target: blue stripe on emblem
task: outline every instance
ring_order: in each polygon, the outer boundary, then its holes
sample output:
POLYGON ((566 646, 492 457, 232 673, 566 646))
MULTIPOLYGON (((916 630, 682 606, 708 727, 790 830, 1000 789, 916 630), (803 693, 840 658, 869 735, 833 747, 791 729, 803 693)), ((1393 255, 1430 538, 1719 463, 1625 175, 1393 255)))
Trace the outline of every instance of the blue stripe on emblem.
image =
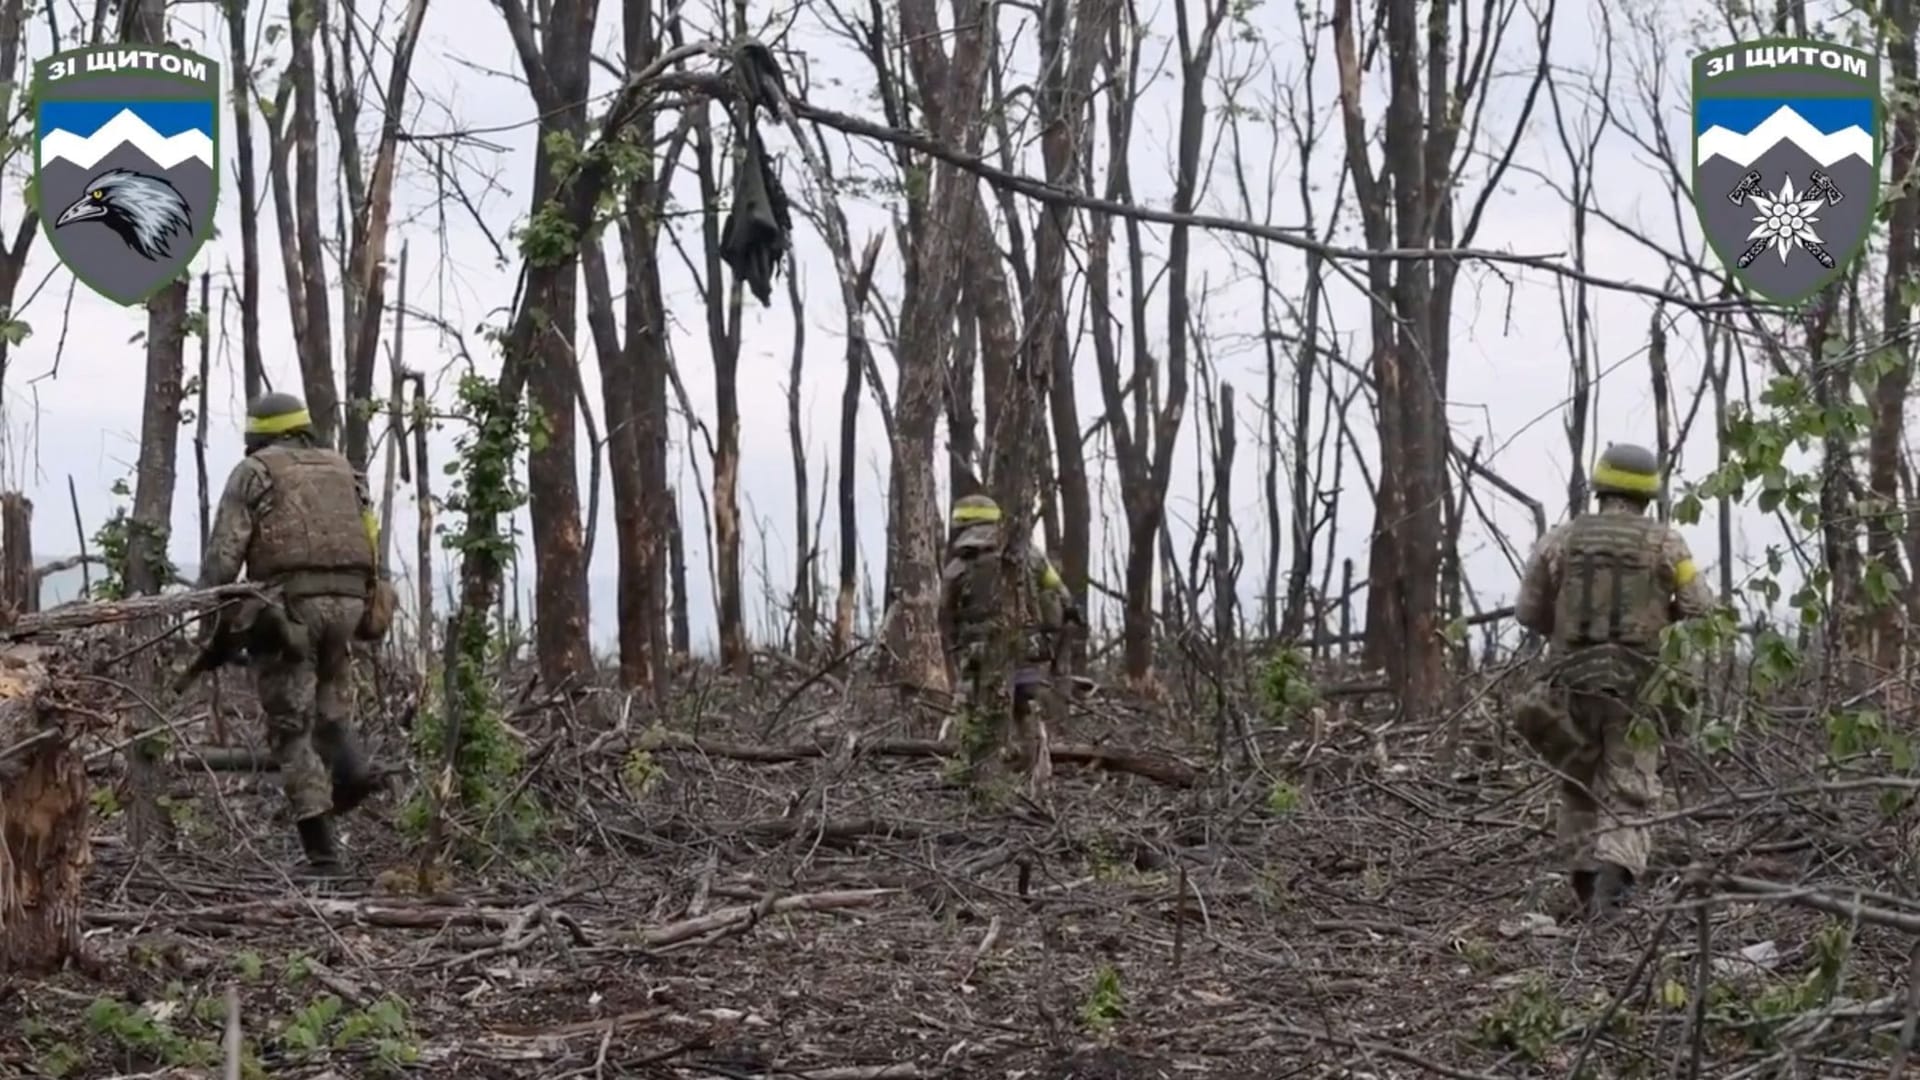
POLYGON ((1874 101, 1870 98, 1819 98, 1701 97, 1694 102, 1695 132, 1701 133, 1717 126, 1739 134, 1751 132, 1781 108, 1789 108, 1819 132, 1829 135, 1856 126, 1870 133, 1874 132, 1874 101))
POLYGON ((188 131, 199 130, 211 137, 215 130, 215 103, 205 100, 136 102, 116 101, 44 101, 39 104, 39 132, 43 136, 59 129, 84 137, 92 136, 122 111, 131 111, 158 135, 165 138, 188 131))

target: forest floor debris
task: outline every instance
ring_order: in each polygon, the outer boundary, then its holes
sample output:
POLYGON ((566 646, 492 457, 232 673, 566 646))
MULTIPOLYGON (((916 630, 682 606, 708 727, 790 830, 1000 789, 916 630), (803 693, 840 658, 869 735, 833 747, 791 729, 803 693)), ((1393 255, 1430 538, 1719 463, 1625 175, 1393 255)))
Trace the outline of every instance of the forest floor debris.
MULTIPOLYGON (((1884 1074, 1911 1005, 1906 974, 1920 909, 1886 884, 1906 861, 1902 825, 1861 777, 1810 777, 1785 729, 1761 753, 1712 761, 1676 754, 1669 778, 1704 811, 1663 810, 1657 866, 1626 917, 1597 927, 1568 916, 1551 835, 1552 782, 1491 723, 1414 728, 1352 702, 1290 730, 1252 730, 1255 760, 1204 769, 1217 735, 1138 704, 1078 712, 1056 737, 1094 767, 1121 760, 1148 768, 1060 768, 1049 808, 1009 792, 980 799, 959 787, 925 735, 939 725, 814 685, 817 709, 769 731, 761 718, 792 686, 739 689, 663 729, 608 730, 569 714, 524 735, 549 750, 530 784, 544 806, 533 843, 487 852, 421 891, 400 794, 378 799, 344 828, 361 873, 339 885, 293 881, 295 847, 271 774, 195 766, 191 743, 178 746, 168 801, 180 847, 133 858, 110 775, 96 776, 96 852, 86 916, 89 963, 50 980, 0 987, 0 1076, 216 1076, 234 986, 248 1074, 278 1077, 792 1077, 810 1080, 957 1077, 1499 1077, 1680 1075, 1763 1077, 1792 1060, 1823 1075, 1884 1074), (1456 754, 1443 752, 1449 726, 1464 736, 1456 754)), ((374 726, 373 741, 400 752, 406 733, 374 726)))

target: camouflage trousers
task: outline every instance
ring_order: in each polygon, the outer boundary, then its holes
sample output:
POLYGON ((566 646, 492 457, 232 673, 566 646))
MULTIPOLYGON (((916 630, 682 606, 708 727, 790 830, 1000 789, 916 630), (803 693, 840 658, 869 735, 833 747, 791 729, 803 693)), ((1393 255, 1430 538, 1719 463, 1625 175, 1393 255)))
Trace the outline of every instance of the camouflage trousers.
POLYGON ((1035 754, 1029 743, 1046 738, 1035 714, 1035 703, 1051 690, 1050 659, 1037 649, 1028 649, 1026 661, 1013 667, 1002 687, 983 685, 980 676, 985 663, 987 645, 983 642, 962 643, 955 651, 966 707, 971 717, 969 756, 977 761, 996 749, 1011 749, 1022 760, 1035 754), (1008 746, 1008 733, 1000 725, 1005 718, 1012 721, 1012 746, 1008 746))
POLYGON ((290 619, 305 628, 307 642, 305 650, 253 659, 251 670, 271 753, 281 773, 283 787, 296 821, 317 817, 332 811, 332 776, 327 756, 316 744, 316 729, 337 731, 349 721, 350 641, 364 609, 363 597, 315 596, 290 600, 286 606, 290 619))
POLYGON ((1562 844, 1571 849, 1573 870, 1592 870, 1602 861, 1622 867, 1639 877, 1645 873, 1650 853, 1650 829, 1627 821, 1647 816, 1661 798, 1658 743, 1636 748, 1628 736, 1636 714, 1637 677, 1621 675, 1609 687, 1604 679, 1583 679, 1580 672, 1559 671, 1522 694, 1515 709, 1516 729, 1559 775, 1560 802, 1557 833, 1562 844))

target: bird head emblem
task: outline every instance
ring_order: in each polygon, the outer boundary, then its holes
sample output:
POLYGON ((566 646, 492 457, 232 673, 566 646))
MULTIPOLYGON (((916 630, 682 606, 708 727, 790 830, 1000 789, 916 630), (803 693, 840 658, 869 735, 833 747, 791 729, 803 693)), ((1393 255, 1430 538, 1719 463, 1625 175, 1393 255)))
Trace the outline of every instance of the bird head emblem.
POLYGON ((56 229, 84 222, 98 222, 113 230, 132 251, 151 261, 170 256, 174 235, 192 236, 192 223, 189 205, 173 184, 164 178, 118 168, 95 175, 87 184, 83 195, 55 219, 56 229))

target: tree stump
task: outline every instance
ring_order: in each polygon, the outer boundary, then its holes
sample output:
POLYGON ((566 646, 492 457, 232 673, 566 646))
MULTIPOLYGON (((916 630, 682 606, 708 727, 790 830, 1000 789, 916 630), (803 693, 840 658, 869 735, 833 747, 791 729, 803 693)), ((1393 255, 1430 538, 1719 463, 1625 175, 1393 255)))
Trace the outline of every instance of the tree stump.
POLYGON ((32 502, 18 492, 0 493, 0 599, 19 616, 39 611, 39 576, 35 571, 31 542, 32 502))
POLYGON ((58 969, 78 949, 83 877, 91 859, 88 835, 89 805, 85 763, 64 725, 65 710, 50 707, 41 694, 48 682, 42 649, 32 644, 14 643, 0 646, 0 975, 45 973, 58 969))

